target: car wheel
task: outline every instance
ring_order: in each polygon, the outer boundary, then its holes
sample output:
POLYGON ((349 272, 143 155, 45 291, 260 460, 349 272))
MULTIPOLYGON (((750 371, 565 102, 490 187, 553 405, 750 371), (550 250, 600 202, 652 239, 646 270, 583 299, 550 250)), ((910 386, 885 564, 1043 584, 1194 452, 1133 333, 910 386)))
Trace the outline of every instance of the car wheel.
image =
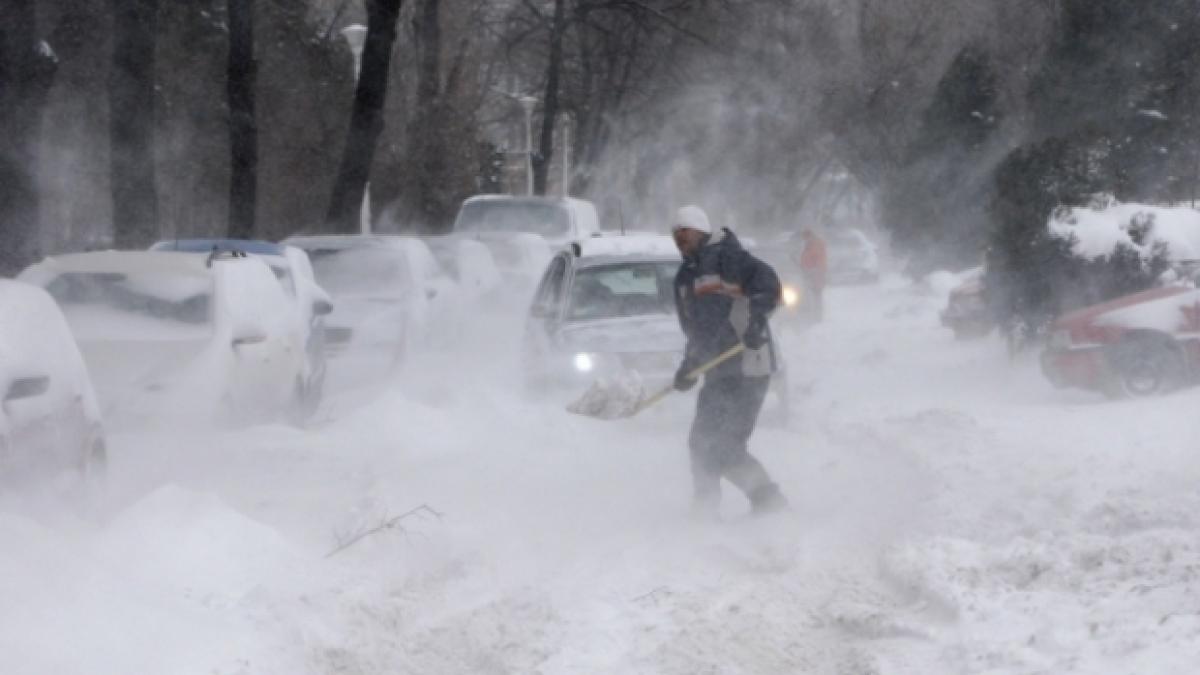
POLYGON ((1114 346, 1109 358, 1115 380, 1109 392, 1131 397, 1143 397, 1165 394, 1181 385, 1186 364, 1178 348, 1166 339, 1144 338, 1134 338, 1114 346))

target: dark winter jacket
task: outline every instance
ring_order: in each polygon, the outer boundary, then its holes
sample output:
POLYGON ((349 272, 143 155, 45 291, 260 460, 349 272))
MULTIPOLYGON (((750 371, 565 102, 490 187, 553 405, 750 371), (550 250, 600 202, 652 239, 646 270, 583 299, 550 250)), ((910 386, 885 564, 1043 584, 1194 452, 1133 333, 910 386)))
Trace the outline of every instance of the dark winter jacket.
POLYGON ((676 275, 674 284, 676 307, 687 342, 685 357, 691 368, 705 363, 741 341, 748 328, 761 326, 767 337, 767 343, 760 349, 747 351, 710 372, 708 377, 753 376, 768 376, 777 369, 777 360, 766 319, 781 301, 781 283, 775 271, 766 263, 756 258, 743 248, 733 233, 723 228, 711 236, 695 255, 685 258, 676 275))

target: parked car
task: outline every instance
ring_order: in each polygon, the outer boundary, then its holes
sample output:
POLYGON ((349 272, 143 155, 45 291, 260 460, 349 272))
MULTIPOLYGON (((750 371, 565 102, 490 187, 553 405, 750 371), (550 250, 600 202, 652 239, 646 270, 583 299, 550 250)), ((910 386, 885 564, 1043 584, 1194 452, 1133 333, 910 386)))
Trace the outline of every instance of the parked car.
POLYGON ((115 416, 124 421, 261 421, 308 406, 304 379, 308 371, 304 335, 295 321, 293 306, 266 262, 238 253, 175 253, 155 251, 104 251, 50 257, 22 272, 20 278, 45 288, 63 311, 93 378, 106 419, 115 416))
POLYGON ((455 285, 442 271, 428 245, 416 237, 380 235, 293 236, 282 243, 304 250, 310 258, 318 283, 333 296, 334 310, 327 318, 326 345, 332 355, 343 354, 349 350, 383 352, 392 365, 400 365, 412 347, 428 338, 431 317, 437 308, 454 302, 455 285))
POLYGON ((0 374, 0 392, 4 393, 0 407, 0 476, 15 483, 65 470, 76 470, 86 478, 102 474, 107 462, 105 433, 99 406, 82 357, 63 316, 51 297, 41 288, 14 280, 0 280, 0 374))
MULTIPOLYGON (((529 310, 522 360, 527 384, 536 389, 564 386, 579 389, 599 377, 635 370, 645 381, 670 381, 683 355, 684 339, 677 317, 672 288, 681 260, 672 238, 660 235, 613 236, 589 238, 555 256, 546 269, 529 310)), ((782 411, 787 409, 786 375, 781 370, 774 387, 782 411)))
POLYGON ((1200 372, 1200 292, 1191 283, 1178 283, 1133 294, 1072 312, 1058 319, 1052 326, 1048 345, 1041 357, 1042 369, 1049 380, 1058 387, 1074 387, 1103 392, 1111 397, 1152 395, 1164 393, 1194 381, 1200 372))
POLYGON ((595 207, 590 201, 573 198, 529 197, 506 195, 476 195, 463 202, 456 217, 453 229, 455 234, 477 236, 484 238, 510 237, 519 233, 537 234, 556 249, 571 242, 587 238, 600 231, 599 221, 595 207))
POLYGON ((826 234, 828 268, 827 279, 830 284, 872 283, 879 280, 879 262, 877 248, 860 230, 850 228, 829 230, 826 234))
POLYGON ((946 306, 940 316, 942 325, 952 330, 956 339, 963 340, 983 337, 989 334, 995 327, 995 320, 988 308, 984 294, 984 268, 978 267, 964 273, 960 284, 951 290, 946 306))
POLYGON ((229 252, 243 252, 262 259, 270 267, 293 306, 296 322, 304 337, 306 357, 306 371, 302 377, 304 392, 300 399, 303 405, 292 410, 297 422, 303 422, 315 414, 323 396, 327 370, 325 339, 325 317, 333 311, 330 295, 318 284, 308 255, 297 247, 256 240, 224 239, 176 239, 161 241, 153 245, 150 250, 192 253, 229 252))

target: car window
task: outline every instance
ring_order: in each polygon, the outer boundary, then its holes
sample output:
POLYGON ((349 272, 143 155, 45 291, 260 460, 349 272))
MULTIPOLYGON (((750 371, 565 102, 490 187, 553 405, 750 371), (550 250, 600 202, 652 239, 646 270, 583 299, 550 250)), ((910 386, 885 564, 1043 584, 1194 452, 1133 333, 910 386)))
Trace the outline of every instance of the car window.
POLYGON ((174 275, 166 273, 106 273, 72 272, 59 275, 47 285, 46 289, 69 317, 84 310, 97 310, 109 315, 114 322, 152 320, 159 323, 201 325, 209 323, 211 319, 212 282, 210 277, 199 275, 174 275))
POLYGON ((563 284, 565 280, 567 263, 563 257, 557 257, 551 263, 539 286, 535 297, 534 314, 547 314, 555 312, 560 304, 563 284))
POLYGON ((412 278, 406 257, 403 252, 394 249, 361 247, 345 249, 308 249, 309 255, 318 284, 333 295, 397 295, 411 290, 412 278))
POLYGON ((678 268, 678 263, 649 262, 645 263, 627 263, 585 268, 577 271, 571 290, 568 318, 574 320, 627 317, 654 314, 672 314, 675 310, 672 294, 673 279, 678 268))
POLYGON ((561 237, 570 233, 569 212, 560 204, 522 201, 484 200, 464 204, 455 223, 455 230, 466 233, 508 233, 529 232, 548 237, 561 237))

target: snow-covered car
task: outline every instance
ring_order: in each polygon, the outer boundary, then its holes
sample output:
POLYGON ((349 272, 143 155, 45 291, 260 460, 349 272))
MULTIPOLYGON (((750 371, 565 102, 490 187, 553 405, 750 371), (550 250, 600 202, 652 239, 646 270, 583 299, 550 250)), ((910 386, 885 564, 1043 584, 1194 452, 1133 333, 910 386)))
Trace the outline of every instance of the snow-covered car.
MULTIPOLYGON (((683 354, 684 342, 673 295, 673 285, 681 260, 672 238, 660 235, 617 235, 588 238, 553 257, 535 293, 527 321, 522 358, 524 375, 531 390, 564 386, 576 389, 598 378, 636 372, 644 381, 655 384, 671 380, 683 354)), ((786 376, 781 370, 773 386, 782 411, 787 409, 786 376)))
POLYGON ((0 406, 0 475, 4 480, 18 482, 34 476, 46 476, 61 470, 78 470, 85 478, 103 472, 107 460, 105 434, 100 411, 83 359, 60 310, 44 289, 18 281, 0 279, 0 390, 4 394, 0 406))
POLYGON ((524 233, 539 235, 554 248, 564 246, 570 242, 587 238, 601 231, 596 209, 590 201, 574 198, 567 198, 497 195, 478 195, 469 198, 462 203, 452 228, 455 234, 488 237, 501 237, 524 233))
POLYGON ((984 294, 984 268, 978 267, 963 273, 960 283, 952 289, 948 297, 947 304, 940 315, 941 324, 953 331, 956 339, 963 340, 987 336, 995 327, 995 322, 988 308, 984 294))
POLYGON ((385 235, 317 235, 292 237, 281 243, 299 248, 308 254, 318 283, 332 295, 335 308, 326 321, 326 346, 332 356, 351 351, 383 352, 393 365, 400 365, 412 347, 428 339, 432 316, 445 304, 453 304, 456 293, 455 284, 444 274, 429 247, 423 240, 413 237, 385 235))
POLYGON ((296 323, 292 304, 267 264, 258 258, 232 253, 176 253, 156 251, 106 251, 53 256, 26 269, 19 278, 47 289, 65 316, 91 374, 105 418, 131 422, 149 421, 244 422, 267 420, 308 407, 304 378, 307 372, 304 335, 296 323))
POLYGON ((1041 357, 1042 369, 1049 380, 1058 387, 1073 387, 1099 391, 1113 397, 1156 395, 1195 382, 1200 371, 1200 291, 1190 284, 1179 283, 1152 289, 1074 311, 1058 319, 1052 326, 1048 345, 1041 357))
POLYGON ((464 200, 455 219, 452 236, 476 239, 487 246, 504 278, 511 283, 534 285, 552 254, 572 242, 585 239, 600 233, 600 225, 595 207, 590 201, 573 198, 539 197, 504 195, 477 195, 464 200))
POLYGON ((330 296, 316 281, 313 269, 307 254, 297 247, 257 240, 225 239, 176 239, 157 242, 150 250, 192 253, 229 252, 241 252, 260 258, 270 267, 293 306, 297 325, 304 335, 306 359, 303 380, 304 393, 300 399, 304 405, 294 411, 300 422, 314 414, 322 399, 327 370, 327 361, 325 345, 325 317, 334 310, 330 296))
POLYGON ((831 284, 871 283, 879 280, 879 260, 876 246, 858 228, 831 229, 825 236, 827 247, 827 281, 831 284))

